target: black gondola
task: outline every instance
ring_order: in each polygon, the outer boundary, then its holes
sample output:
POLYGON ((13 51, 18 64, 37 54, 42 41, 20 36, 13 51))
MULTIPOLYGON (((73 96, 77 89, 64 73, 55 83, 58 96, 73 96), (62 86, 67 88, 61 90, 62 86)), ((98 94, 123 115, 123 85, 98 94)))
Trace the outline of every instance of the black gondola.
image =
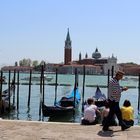
MULTIPOLYGON (((13 80, 10 86, 10 89, 7 89, 2 92, 2 113, 5 113, 8 109, 9 111, 9 99, 13 94, 15 90, 15 83, 13 80), (10 92, 10 93, 9 94, 9 92, 10 92)), ((12 104, 10 109, 13 108, 14 108, 12 104)))
POLYGON ((66 97, 62 97, 61 100, 54 104, 56 105, 52 106, 47 106, 44 104, 42 104, 42 108, 43 116, 48 117, 54 117, 59 116, 68 115, 72 114, 72 116, 75 109, 76 108, 77 108, 81 99, 80 94, 78 88, 75 89, 77 90, 73 90, 71 94, 72 95, 70 95, 66 97), (75 98, 74 100, 74 96, 75 94, 75 98))

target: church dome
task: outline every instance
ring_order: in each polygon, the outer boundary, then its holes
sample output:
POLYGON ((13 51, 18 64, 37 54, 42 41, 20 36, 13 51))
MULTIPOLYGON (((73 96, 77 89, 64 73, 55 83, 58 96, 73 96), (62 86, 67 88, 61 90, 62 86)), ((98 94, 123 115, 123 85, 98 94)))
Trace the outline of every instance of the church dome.
POLYGON ((97 47, 95 51, 92 55, 92 58, 98 59, 101 58, 101 54, 99 53, 97 47))

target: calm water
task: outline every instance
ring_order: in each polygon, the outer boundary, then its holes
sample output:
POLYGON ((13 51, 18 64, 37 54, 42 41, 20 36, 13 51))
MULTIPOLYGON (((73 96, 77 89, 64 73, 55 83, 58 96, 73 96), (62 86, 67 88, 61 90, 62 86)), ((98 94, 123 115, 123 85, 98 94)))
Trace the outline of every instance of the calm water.
MULTIPOLYGON (((64 117, 65 118, 59 118, 51 120, 47 117, 40 117, 39 114, 40 93, 40 89, 39 82, 33 82, 33 84, 31 87, 31 89, 30 109, 29 110, 27 106, 28 100, 29 86, 27 85, 22 84, 24 83, 28 83, 28 81, 20 80, 19 93, 19 111, 17 112, 16 110, 10 113, 9 115, 3 116, 3 118, 8 119, 30 120, 35 121, 41 120, 46 121, 54 121, 73 122, 80 122, 80 119, 82 115, 81 110, 81 103, 79 107, 79 108, 76 112, 75 116, 73 117, 68 118, 64 117)), ((120 81, 121 86, 133 86, 137 88, 131 88, 127 91, 122 93, 120 105, 121 106, 123 102, 126 98, 130 100, 135 112, 135 124, 140 124, 140 117, 138 114, 138 88, 138 81, 134 80, 129 80, 125 81, 120 81)), ((107 76, 95 76, 91 75, 93 76, 86 76, 85 79, 85 99, 94 95, 96 90, 96 87, 92 87, 97 85, 106 86, 107 84, 107 76)), ((71 86, 58 86, 57 89, 57 97, 58 101, 62 96, 70 95, 69 94, 72 90, 73 89, 75 76, 73 75, 58 75, 58 82, 60 85, 67 84, 71 86)), ((55 90, 55 86, 45 85, 45 104, 49 105, 53 105, 54 103, 55 90)), ((79 89, 82 95, 83 83, 83 76, 79 74, 79 89)), ((52 81, 48 82, 46 80, 46 84, 51 83, 55 83, 55 75, 51 74, 48 75, 54 77, 52 81)), ((20 74, 20 79, 24 78, 29 76, 29 74, 20 74)), ((107 88, 101 88, 102 92, 107 95, 107 88)), ((3 90, 7 88, 9 86, 7 85, 3 85, 3 90)), ((7 78, 8 80, 8 74, 4 74, 7 78)))

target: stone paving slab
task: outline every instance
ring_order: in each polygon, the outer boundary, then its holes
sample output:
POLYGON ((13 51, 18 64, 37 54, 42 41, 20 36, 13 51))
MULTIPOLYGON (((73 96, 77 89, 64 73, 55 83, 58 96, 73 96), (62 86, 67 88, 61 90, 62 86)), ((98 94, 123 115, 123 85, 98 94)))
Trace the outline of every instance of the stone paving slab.
POLYGON ((66 123, 46 122, 39 122, 29 121, 9 120, 0 120, 0 140, 140 140, 140 126, 134 126, 125 131, 121 131, 121 129, 119 126, 115 126, 110 129, 114 130, 110 132, 102 132, 102 126, 98 125, 86 126, 81 125, 77 123, 66 123))

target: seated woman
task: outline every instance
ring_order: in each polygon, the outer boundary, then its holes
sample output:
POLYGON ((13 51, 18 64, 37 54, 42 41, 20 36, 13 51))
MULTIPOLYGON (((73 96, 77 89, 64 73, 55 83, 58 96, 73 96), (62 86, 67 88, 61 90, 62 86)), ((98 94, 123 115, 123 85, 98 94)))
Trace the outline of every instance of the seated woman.
MULTIPOLYGON (((102 116, 101 114, 102 120, 102 125, 104 126, 105 123, 110 110, 109 108, 109 104, 107 100, 105 103, 105 106, 102 112, 102 116)), ((111 118, 113 119, 109 122, 111 123, 110 126, 117 126, 117 123, 115 119, 116 118, 114 115, 114 118, 111 118)))
POLYGON ((96 113, 101 114, 99 110, 97 108, 97 106, 96 106, 93 98, 88 98, 87 102, 88 104, 84 106, 84 116, 81 121, 81 124, 86 125, 93 125, 97 123, 99 122, 96 120, 96 113))
POLYGON ((122 107, 121 106, 122 117, 123 121, 127 124, 125 125, 133 126, 134 124, 134 110, 132 106, 131 105, 130 101, 129 100, 125 100, 122 107))

